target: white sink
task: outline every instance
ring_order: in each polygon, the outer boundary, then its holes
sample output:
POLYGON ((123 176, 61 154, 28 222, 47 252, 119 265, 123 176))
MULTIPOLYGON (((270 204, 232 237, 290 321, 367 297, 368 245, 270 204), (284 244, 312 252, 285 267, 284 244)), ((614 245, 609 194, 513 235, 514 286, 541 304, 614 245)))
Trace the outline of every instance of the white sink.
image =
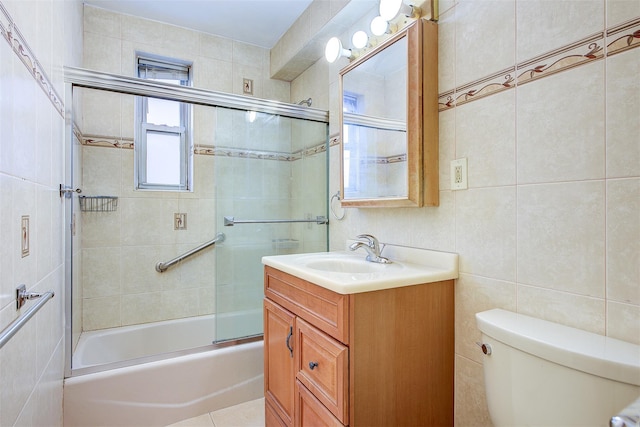
POLYGON ((317 256, 310 256, 307 258, 299 260, 304 266, 311 269, 329 272, 344 273, 373 273, 386 271, 388 272, 397 269, 402 268, 402 264, 395 263, 389 264, 383 264, 365 261, 364 257, 353 258, 351 257, 345 257, 343 253, 333 254, 327 257, 317 256))
POLYGON ((391 264, 382 264, 366 261, 365 251, 324 252, 304 254, 266 256, 262 258, 263 264, 270 266, 341 294, 350 294, 452 279, 458 278, 458 254, 389 245, 385 245, 381 255, 391 259, 391 264))

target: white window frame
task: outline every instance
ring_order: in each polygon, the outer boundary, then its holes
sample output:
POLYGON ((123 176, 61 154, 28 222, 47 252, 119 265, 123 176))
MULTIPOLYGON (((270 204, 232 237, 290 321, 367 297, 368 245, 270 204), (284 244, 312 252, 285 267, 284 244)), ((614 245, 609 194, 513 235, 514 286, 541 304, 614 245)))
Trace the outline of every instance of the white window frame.
MULTIPOLYGON (((148 107, 148 97, 136 97, 135 112, 134 155, 134 184, 136 190, 181 191, 193 191, 193 171, 192 108, 191 104, 185 103, 180 103, 180 126, 160 125, 146 122, 148 107), (180 157, 179 161, 180 171, 180 181, 177 185, 148 182, 147 175, 147 136, 152 133, 158 133, 178 136, 180 143, 180 157)), ((176 70, 177 75, 188 76, 187 80, 180 79, 179 85, 192 86, 192 64, 184 61, 147 54, 138 53, 136 57, 136 77, 144 78, 140 72, 141 66, 158 67, 158 69, 166 69, 169 74, 172 70, 176 70)), ((175 79, 177 85, 179 79, 175 79)))

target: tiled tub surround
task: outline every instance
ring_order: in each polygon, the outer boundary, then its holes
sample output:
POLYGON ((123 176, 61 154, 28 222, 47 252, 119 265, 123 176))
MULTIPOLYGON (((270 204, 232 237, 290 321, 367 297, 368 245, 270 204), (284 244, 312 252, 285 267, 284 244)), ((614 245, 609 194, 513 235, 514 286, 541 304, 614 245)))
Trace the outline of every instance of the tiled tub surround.
MULTIPOLYGON (((636 1, 575 1, 511 0, 499 1, 441 1, 439 27, 440 138, 440 207, 413 209, 347 209, 344 221, 333 221, 330 226, 330 249, 341 250, 343 241, 357 233, 373 230, 379 239, 401 245, 460 253, 460 277, 456 283, 456 426, 491 426, 485 403, 481 353, 475 343, 481 338, 474 322, 474 313, 493 308, 502 308, 640 344, 640 127, 640 37, 640 4, 636 1), (468 158, 469 190, 451 191, 449 171, 450 160, 468 158)), ((347 60, 333 65, 322 64, 329 74, 331 117, 336 117, 339 106, 338 73, 347 60)), ((339 189, 339 147, 331 150, 330 193, 339 189)), ((329 133, 336 135, 340 125, 332 119, 329 133)), ((342 34, 345 41, 356 28, 342 34)), ((305 72, 298 80, 309 79, 305 72)))
MULTIPOLYGON (((260 286, 238 291, 247 280, 248 261, 241 265, 234 261, 233 252, 245 260, 256 259, 267 253, 288 253, 273 246, 272 237, 291 237, 298 245, 294 250, 323 250, 327 244, 320 226, 308 230, 301 226, 269 231, 269 224, 257 231, 249 226, 222 227, 222 215, 233 215, 243 219, 270 218, 303 218, 306 212, 297 212, 289 197, 305 208, 324 214, 323 199, 316 196, 325 192, 304 176, 322 176, 325 165, 326 142, 304 140, 303 136, 318 133, 299 130, 294 120, 265 116, 263 124, 226 138, 227 131, 244 126, 245 113, 222 109, 214 114, 219 127, 211 138, 228 146, 200 145, 195 147, 194 172, 194 193, 133 191, 133 141, 126 138, 83 136, 83 194, 119 196, 118 211, 104 213, 84 212, 80 214, 83 228, 82 245, 83 327, 85 331, 156 321, 216 313, 216 304, 228 311, 251 309, 252 294, 263 292, 260 286), (218 231, 228 234, 226 241, 162 273, 155 272, 154 266, 159 261, 165 261, 198 245, 218 231), (187 213, 187 230, 174 230, 172 219, 175 212, 187 213), (279 136, 280 140, 258 142, 259 138, 246 138, 246 132, 279 136), (219 289, 216 302, 216 280, 226 285, 219 289), (261 199, 267 204, 257 212, 255 208, 261 199), (225 271, 215 268, 222 259, 225 271), (233 287, 231 295, 225 290, 233 287)), ((304 126, 317 126, 308 122, 304 126)))

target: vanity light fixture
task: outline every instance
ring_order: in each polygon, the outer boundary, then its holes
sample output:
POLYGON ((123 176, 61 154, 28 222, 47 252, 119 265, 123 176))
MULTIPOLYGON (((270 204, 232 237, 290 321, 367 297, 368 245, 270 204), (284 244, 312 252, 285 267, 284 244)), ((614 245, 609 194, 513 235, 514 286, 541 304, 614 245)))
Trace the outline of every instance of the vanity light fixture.
POLYGON ((341 41, 336 37, 332 37, 327 43, 325 49, 325 57, 329 63, 333 63, 339 58, 343 56, 349 58, 352 56, 351 50, 345 49, 342 45, 341 41))
POLYGON ((352 44, 355 48, 360 49, 361 49, 367 46, 368 40, 368 36, 366 32, 361 30, 356 32, 355 32, 352 37, 352 44))
POLYGON ((388 22, 394 19, 397 15, 401 13, 408 17, 419 17, 421 12, 419 8, 415 6, 411 5, 404 4, 402 0, 380 0, 379 8, 379 12, 381 17, 388 22))

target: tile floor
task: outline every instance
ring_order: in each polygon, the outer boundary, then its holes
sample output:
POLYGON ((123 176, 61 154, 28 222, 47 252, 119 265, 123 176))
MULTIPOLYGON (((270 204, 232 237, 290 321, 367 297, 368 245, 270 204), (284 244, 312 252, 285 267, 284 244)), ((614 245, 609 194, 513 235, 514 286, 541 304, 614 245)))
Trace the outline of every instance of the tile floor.
POLYGON ((264 427, 265 423, 264 415, 264 398, 255 400, 219 410, 172 424, 168 427, 264 427))

